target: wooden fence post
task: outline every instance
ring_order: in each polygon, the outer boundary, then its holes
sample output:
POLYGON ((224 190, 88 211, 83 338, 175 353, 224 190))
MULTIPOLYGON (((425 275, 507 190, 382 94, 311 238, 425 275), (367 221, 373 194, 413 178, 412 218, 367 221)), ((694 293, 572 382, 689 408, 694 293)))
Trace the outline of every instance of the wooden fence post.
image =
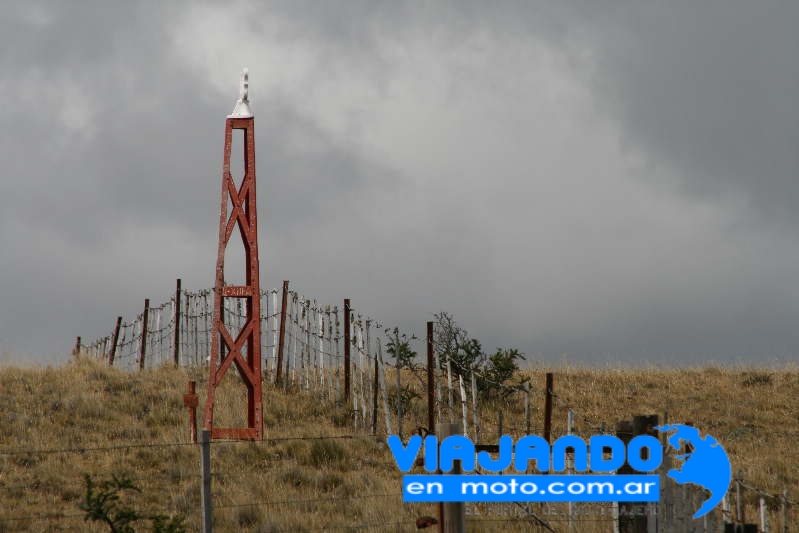
POLYGON ((75 346, 73 350, 73 355, 75 356, 79 355, 81 347, 81 336, 77 336, 75 346))
POLYGON ((115 357, 116 349, 118 341, 122 318, 123 317, 119 316, 116 321, 114 332, 112 338, 112 344, 110 348, 109 354, 108 361, 109 366, 113 366, 115 357))
POLYGON ((192 443, 197 443, 198 441, 196 411, 197 406, 198 408, 198 397, 196 393, 196 381, 189 381, 187 392, 184 396, 184 405, 189 411, 189 424, 192 443))
POLYGON ((499 442, 500 437, 504 436, 503 435, 503 412, 501 409, 498 414, 498 426, 497 441, 499 442))
POLYGON ((287 304, 287 300, 289 284, 289 280, 284 280, 283 284, 281 306, 278 348, 276 366, 276 370, 275 385, 280 385, 282 377, 282 368, 284 349, 286 324, 287 304))
POLYGON ((212 533, 213 529, 212 520, 211 479, 210 447, 211 431, 205 428, 201 431, 200 444, 201 458, 200 463, 202 484, 201 489, 201 504, 203 525, 202 530, 203 533, 212 533))
POLYGON ((433 322, 428 320, 427 325, 427 393, 428 415, 428 432, 435 432, 435 411, 434 388, 434 376, 435 368, 434 363, 433 326, 433 322))
POLYGON ((480 429, 477 397, 478 393, 476 377, 473 370, 470 374, 471 381, 472 403, 472 413, 474 438, 474 442, 477 443, 480 441, 480 429))
POLYGON ((401 371, 399 353, 400 353, 399 342, 399 334, 397 329, 395 335, 394 353, 396 361, 395 371, 396 371, 397 390, 396 394, 397 406, 397 435, 402 439, 402 418, 403 414, 402 410, 401 371))
POLYGON ((454 402, 453 398, 452 375, 451 362, 449 353, 446 356, 447 387, 448 389, 448 404, 447 404, 449 416, 449 420, 452 421, 453 419, 453 406, 454 402))
MULTIPOLYGON (((575 507, 574 502, 570 501, 568 503, 568 516, 567 518, 568 530, 572 531, 574 527, 575 513, 575 507)), ((570 436, 574 434, 574 411, 569 407, 567 414, 567 427, 566 434, 570 436)), ((567 464, 567 474, 574 474, 574 458, 568 458, 566 462, 567 464)))
MULTIPOLYGON (((180 351, 179 347, 180 343, 180 329, 181 307, 181 296, 182 292, 181 285, 181 279, 176 279, 176 289, 174 302, 175 308, 174 329, 174 335, 173 356, 175 367, 179 367, 179 357, 180 351)), ((195 353, 195 361, 198 354, 195 353)))
POLYGON ((459 392, 461 400, 462 414, 463 435, 466 436, 468 431, 467 426, 467 402, 462 372, 458 375, 459 379, 459 392))
POLYGON ((140 346, 140 350, 139 369, 143 370, 145 366, 146 345, 148 328, 148 323, 149 305, 150 301, 149 299, 145 299, 142 322, 141 342, 140 346))
POLYGON ((372 410, 372 434, 377 435, 378 407, 378 397, 380 388, 379 385, 379 369, 378 358, 376 354, 374 354, 374 378, 373 387, 372 410))
POLYGON ((351 311, 350 306, 350 299, 345 299, 344 302, 344 397, 345 403, 349 408, 350 404, 350 351, 351 347, 350 316, 351 311))
POLYGON ((382 390, 382 401, 383 405, 385 426, 387 435, 392 435, 392 430, 390 418, 390 414, 387 397, 388 397, 388 390, 386 385, 385 370, 385 365, 382 356, 382 347, 379 337, 377 340, 377 357, 379 361, 379 367, 380 387, 382 390))
MULTIPOLYGON (((619 503, 619 512, 618 527, 620 533, 648 533, 655 530, 656 524, 655 508, 645 504, 632 502, 619 503), (642 508, 646 511, 641 514, 642 508)), ((620 421, 617 425, 616 432, 618 437, 627 445, 637 435, 657 435, 653 428, 658 425, 659 415, 643 415, 634 417, 632 422, 628 421, 620 421)), ((623 466, 617 470, 617 474, 634 474, 635 472, 627 461, 623 466)))
MULTIPOLYGON (((445 533, 461 533, 465 532, 465 506, 463 502, 448 502, 443 504, 443 517, 441 517, 442 531, 445 533)), ((436 434, 439 439, 439 443, 447 437, 451 435, 462 435, 464 429, 460 423, 440 423, 436 429, 436 434)), ((461 461, 456 460, 451 474, 460 474, 462 470, 461 461)))
POLYGON ((552 416, 553 384, 553 373, 546 373, 546 387, 544 421, 544 439, 549 443, 551 443, 551 426, 552 416))
POLYGON ((531 407, 530 403, 531 397, 530 390, 530 386, 529 382, 525 382, 524 386, 525 394, 525 431, 526 435, 530 435, 531 431, 531 407))

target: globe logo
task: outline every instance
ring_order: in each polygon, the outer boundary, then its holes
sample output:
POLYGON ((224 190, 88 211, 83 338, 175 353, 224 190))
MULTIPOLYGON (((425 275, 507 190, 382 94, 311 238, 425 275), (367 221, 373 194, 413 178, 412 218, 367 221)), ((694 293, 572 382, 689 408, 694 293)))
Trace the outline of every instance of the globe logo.
POLYGON ((692 446, 692 450, 680 455, 674 455, 678 459, 683 460, 681 467, 669 471, 667 475, 679 484, 691 483, 700 486, 709 492, 710 496, 693 515, 694 519, 700 518, 712 510, 722 501, 729 487, 732 477, 732 468, 728 457, 722 446, 710 434, 702 438, 697 428, 678 424, 660 426, 654 428, 667 433, 675 432, 666 439, 674 451, 678 451, 683 444, 692 446))

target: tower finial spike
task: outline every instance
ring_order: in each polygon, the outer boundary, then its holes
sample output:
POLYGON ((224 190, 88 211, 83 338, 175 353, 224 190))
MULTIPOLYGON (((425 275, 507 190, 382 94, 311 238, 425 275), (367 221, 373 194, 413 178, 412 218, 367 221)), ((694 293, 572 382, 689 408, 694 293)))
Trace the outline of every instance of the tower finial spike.
POLYGON ((227 117, 232 118, 249 118, 254 116, 249 106, 249 84, 248 77, 249 75, 248 68, 244 67, 240 79, 240 89, 239 98, 236 103, 233 112, 227 117))

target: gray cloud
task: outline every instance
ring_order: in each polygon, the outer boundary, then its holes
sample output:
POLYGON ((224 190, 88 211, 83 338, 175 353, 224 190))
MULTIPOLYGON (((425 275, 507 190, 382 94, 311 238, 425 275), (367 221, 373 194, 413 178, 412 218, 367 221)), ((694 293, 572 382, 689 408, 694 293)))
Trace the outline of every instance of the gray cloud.
POLYGON ((599 4, 523 3, 491 6, 478 2, 421 4, 272 2, 268 5, 98 5, 25 4, 0 20, 0 94, 8 104, 0 112, 0 159, 5 163, 0 188, 0 294, 0 348, 18 357, 61 358, 76 333, 88 338, 106 334, 117 314, 134 315, 145 297, 166 299, 177 276, 189 287, 208 287, 213 277, 223 122, 235 99, 238 69, 249 65, 256 125, 262 280, 272 287, 286 279, 309 296, 333 303, 350 296, 364 313, 418 332, 435 311, 450 310, 488 347, 517 346, 535 358, 598 361, 613 359, 680 362, 795 357, 797 340, 791 318, 799 311, 791 266, 797 258, 791 200, 795 195, 797 112, 790 99, 797 85, 792 4, 599 4))
POLYGON ((741 195, 759 215, 773 220, 785 216, 794 218, 799 183, 796 179, 798 162, 795 142, 799 133, 799 110, 794 102, 799 88, 799 69, 794 57, 799 48, 799 39, 792 23, 799 15, 799 6, 792 2, 684 2, 640 5, 612 11, 612 16, 592 16, 584 27, 584 37, 594 51, 597 65, 593 86, 599 89, 611 115, 623 125, 624 141, 679 169, 682 192, 712 200, 718 196, 741 195))

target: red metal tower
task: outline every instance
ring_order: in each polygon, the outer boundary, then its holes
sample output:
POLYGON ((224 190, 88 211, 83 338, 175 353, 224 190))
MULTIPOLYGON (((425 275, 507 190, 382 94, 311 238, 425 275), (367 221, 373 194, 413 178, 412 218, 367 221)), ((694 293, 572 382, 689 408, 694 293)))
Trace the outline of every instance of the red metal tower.
POLYGON ((204 428, 211 430, 211 438, 263 439, 261 362, 260 353, 260 296, 256 204, 256 182, 254 140, 254 119, 249 107, 248 94, 248 72, 245 68, 242 74, 240 95, 232 114, 227 117, 225 133, 218 251, 215 282, 212 345, 209 368, 209 379, 204 418, 204 428), (247 391, 247 427, 222 428, 214 426, 214 406, 216 390, 231 365, 235 365, 247 391), (234 230, 237 226, 242 239, 245 255, 245 285, 225 285, 225 251, 234 230), (223 319, 225 298, 245 299, 246 315, 239 333, 234 340, 223 319), (232 135, 235 129, 243 130, 244 175, 241 184, 238 189, 230 171, 232 135), (228 217, 228 201, 231 205, 231 211, 228 217))

